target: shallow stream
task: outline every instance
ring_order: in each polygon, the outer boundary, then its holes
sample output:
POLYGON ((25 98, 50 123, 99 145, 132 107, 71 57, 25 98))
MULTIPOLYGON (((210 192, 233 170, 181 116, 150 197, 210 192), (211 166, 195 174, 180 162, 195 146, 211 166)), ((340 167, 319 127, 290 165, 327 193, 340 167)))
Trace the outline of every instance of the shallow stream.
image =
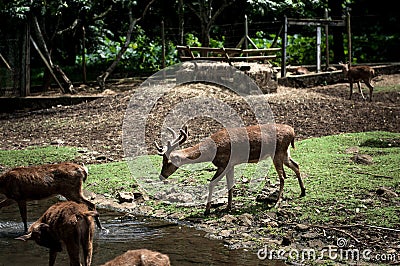
MULTIPOLYGON (((255 253, 243 250, 229 250, 223 245, 222 241, 212 240, 204 237, 205 232, 196 229, 159 220, 140 217, 129 217, 117 212, 103 210, 99 210, 101 217, 101 222, 108 232, 96 230, 94 242, 93 265, 100 265, 108 261, 130 249, 146 248, 168 254, 172 265, 284 265, 277 261, 273 262, 259 260, 255 253)), ((33 241, 24 242, 13 239, 23 233, 23 226, 16 204, 0 210, 0 265, 26 266, 31 265, 48 265, 48 249, 39 246, 33 241)), ((28 206, 28 218, 29 224, 36 220, 51 204, 55 203, 56 199, 29 202, 28 206)), ((64 251, 57 255, 56 265, 69 265, 68 254, 64 251)))

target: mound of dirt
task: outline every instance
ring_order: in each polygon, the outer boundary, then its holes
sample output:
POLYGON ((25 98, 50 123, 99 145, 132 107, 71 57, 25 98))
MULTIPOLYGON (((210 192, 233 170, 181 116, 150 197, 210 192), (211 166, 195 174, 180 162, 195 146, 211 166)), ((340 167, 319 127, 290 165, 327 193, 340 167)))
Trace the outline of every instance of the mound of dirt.
MULTIPOLYGON (((87 156, 81 159, 86 163, 92 163, 106 161, 121 160, 124 155, 122 144, 122 126, 129 101, 134 94, 138 87, 138 83, 126 84, 110 84, 105 97, 88 102, 70 106, 56 106, 52 108, 33 111, 23 111, 10 114, 4 113, 0 115, 0 149, 21 149, 35 145, 39 146, 43 145, 60 144, 80 147, 86 150, 92 151, 91 156, 87 156)), ((277 93, 252 96, 257 98, 255 102, 268 103, 273 113, 276 122, 289 124, 295 128, 298 139, 310 138, 347 132, 356 132, 382 130, 396 132, 400 132, 400 91, 387 91, 374 93, 372 102, 363 101, 358 93, 354 93, 352 101, 347 99, 349 91, 348 84, 337 84, 303 89, 299 89, 279 86, 277 93)), ((166 115, 177 103, 200 95, 221 100, 237 112, 246 125, 255 122, 252 112, 241 97, 223 88, 210 85, 198 84, 192 84, 180 87, 159 99, 149 116, 142 119, 147 119, 147 140, 149 152, 155 152, 153 141, 160 141, 161 135, 161 127, 164 123, 166 115)), ((190 136, 187 145, 191 144, 223 127, 219 122, 205 117, 188 121, 190 136)), ((375 87, 400 84, 400 74, 380 76, 375 87)))

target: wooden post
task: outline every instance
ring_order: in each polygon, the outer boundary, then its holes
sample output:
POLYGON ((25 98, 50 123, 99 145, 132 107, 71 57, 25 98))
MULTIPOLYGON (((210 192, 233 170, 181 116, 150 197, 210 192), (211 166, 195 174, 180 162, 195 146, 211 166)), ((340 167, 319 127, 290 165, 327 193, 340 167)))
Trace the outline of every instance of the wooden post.
POLYGON ((161 23, 161 30, 162 46, 162 68, 163 70, 166 66, 166 60, 165 55, 166 51, 165 44, 165 35, 164 20, 162 20, 161 23))
POLYGON ((321 27, 318 26, 317 29, 317 39, 316 48, 317 52, 316 56, 317 64, 316 72, 319 73, 321 70, 321 27))
POLYGON ((86 36, 85 28, 86 27, 82 26, 82 75, 83 83, 86 84, 87 84, 87 79, 86 66, 85 45, 85 34, 86 36))
POLYGON ((281 67, 281 77, 285 77, 286 75, 286 54, 287 36, 288 27, 287 22, 287 18, 288 17, 284 16, 283 25, 283 29, 282 46, 282 50, 281 67))
POLYGON ((29 40, 30 36, 30 31, 29 24, 27 21, 25 24, 25 29, 22 37, 23 41, 22 48, 21 62, 20 87, 20 95, 21 97, 25 97, 30 95, 30 44, 29 40))
POLYGON ((350 15, 349 8, 347 8, 346 11, 346 23, 348 39, 348 62, 350 68, 352 61, 352 49, 351 36, 351 32, 350 15))
MULTIPOLYGON (((325 42, 326 48, 325 53, 326 69, 328 69, 330 64, 329 57, 330 53, 329 52, 329 26, 327 25, 325 25, 325 42)), ((328 15, 328 11, 329 10, 325 9, 325 19, 329 20, 328 19, 329 17, 328 15)))
POLYGON ((247 15, 245 15, 245 40, 244 38, 245 45, 245 49, 248 49, 248 22, 247 15))

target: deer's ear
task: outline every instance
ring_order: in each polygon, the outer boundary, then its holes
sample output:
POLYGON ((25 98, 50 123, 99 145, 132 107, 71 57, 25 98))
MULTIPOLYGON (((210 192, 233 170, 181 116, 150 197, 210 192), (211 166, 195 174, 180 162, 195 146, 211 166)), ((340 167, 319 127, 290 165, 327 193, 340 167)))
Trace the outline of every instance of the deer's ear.
POLYGON ((32 236, 32 232, 28 233, 30 234, 23 235, 14 239, 19 240, 25 241, 30 240, 32 236))

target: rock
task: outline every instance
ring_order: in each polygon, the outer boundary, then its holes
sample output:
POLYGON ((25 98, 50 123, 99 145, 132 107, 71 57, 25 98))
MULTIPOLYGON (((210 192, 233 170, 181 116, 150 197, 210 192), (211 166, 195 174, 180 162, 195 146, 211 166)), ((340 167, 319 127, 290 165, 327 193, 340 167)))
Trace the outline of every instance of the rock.
POLYGON ((183 203, 192 202, 193 200, 193 198, 191 194, 187 193, 179 192, 181 193, 173 193, 166 195, 165 200, 170 202, 179 203, 183 203))
POLYGON ((359 147, 355 146, 351 147, 350 147, 345 150, 345 153, 348 154, 357 154, 359 151, 359 147))
POLYGON ((372 156, 365 154, 360 154, 356 153, 352 158, 352 160, 356 163, 360 164, 369 165, 373 164, 373 160, 372 156))
POLYGON ((297 224, 296 227, 297 230, 301 231, 305 231, 309 229, 309 226, 307 225, 301 224, 297 224))
POLYGON ((308 244, 310 248, 315 248, 319 250, 321 250, 327 245, 324 242, 319 239, 313 239, 308 241, 308 244))
POLYGON ((229 237, 231 234, 231 230, 221 230, 219 234, 220 236, 225 237, 229 237))
POLYGON ((225 215, 220 219, 223 221, 225 221, 225 223, 231 223, 237 220, 237 218, 232 215, 227 214, 229 215, 225 215))
POLYGON ((246 226, 250 226, 252 225, 253 215, 246 213, 241 215, 237 218, 241 221, 242 224, 246 226))
POLYGON ((64 144, 64 141, 60 139, 54 139, 56 140, 52 140, 50 144, 53 145, 60 145, 64 144))
POLYGON ((381 187, 377 189, 376 192, 377 195, 386 197, 387 198, 393 198, 398 197, 398 194, 385 187, 381 187))
POLYGON ((307 232, 309 233, 302 234, 301 237, 305 239, 315 239, 319 237, 319 234, 314 232, 307 232))
POLYGON ((125 202, 132 203, 134 200, 134 194, 131 192, 121 192, 121 191, 117 193, 117 200, 118 200, 120 204, 125 202))

